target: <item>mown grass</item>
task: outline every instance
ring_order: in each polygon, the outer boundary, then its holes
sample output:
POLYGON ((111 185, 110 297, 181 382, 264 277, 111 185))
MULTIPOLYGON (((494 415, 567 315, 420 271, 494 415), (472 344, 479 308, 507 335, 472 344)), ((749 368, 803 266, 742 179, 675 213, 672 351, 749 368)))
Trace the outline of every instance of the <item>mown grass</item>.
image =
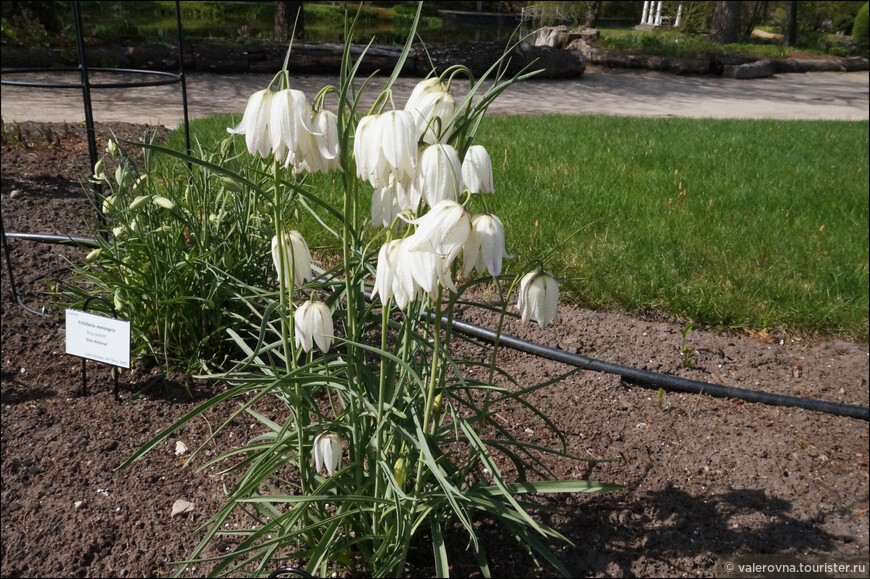
MULTIPOLYGON (((799 49, 767 41, 746 42, 721 45, 710 44, 706 36, 685 34, 675 30, 637 31, 632 29, 602 28, 599 44, 602 49, 628 53, 687 58, 696 58, 708 52, 722 52, 759 58, 785 58, 798 51, 805 54, 846 56, 850 55, 850 49, 844 42, 831 35, 820 35, 811 42, 804 38, 799 49)), ((856 46, 854 53, 860 53, 856 46)))
MULTIPOLYGON (((657 119, 553 115, 533 117, 493 117, 484 123, 476 141, 488 148, 495 168, 496 194, 472 200, 473 211, 483 211, 484 203, 506 223, 508 251, 516 256, 506 264, 508 271, 517 271, 537 256, 550 253, 543 266, 564 279, 562 298, 587 307, 617 309, 635 313, 663 313, 714 327, 763 329, 845 336, 868 340, 868 246, 868 204, 868 123, 859 122, 657 119)), ((197 121, 193 132, 206 142, 223 137, 238 115, 197 121)), ((327 197, 336 195, 329 178, 310 180, 327 197)), ((314 223, 308 232, 314 244, 327 242, 314 234, 314 223)))

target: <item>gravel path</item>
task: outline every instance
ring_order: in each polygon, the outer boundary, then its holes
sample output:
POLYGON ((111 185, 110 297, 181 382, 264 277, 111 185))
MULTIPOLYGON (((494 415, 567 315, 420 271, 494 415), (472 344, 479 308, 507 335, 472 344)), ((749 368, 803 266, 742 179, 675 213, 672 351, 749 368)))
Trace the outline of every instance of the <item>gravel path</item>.
MULTIPOLYGON (((719 77, 679 76, 659 72, 590 68, 581 80, 530 80, 510 88, 490 108, 491 114, 592 114, 655 117, 804 119, 809 120, 868 120, 870 116, 869 72, 784 74, 768 78, 739 80, 719 77)), ((133 89, 96 89, 91 92, 96 122, 134 122, 163 125, 173 129, 182 121, 181 90, 178 85, 133 89)), ((272 77, 264 74, 225 75, 193 73, 188 76, 189 111, 192 119, 227 112, 242 113, 249 95, 267 86, 272 77)), ((2 116, 5 121, 80 122, 84 120, 81 91, 77 89, 57 90, 9 86, 2 86, 2 116)), ((335 77, 319 76, 293 77, 294 87, 302 89, 311 99, 324 84, 336 83, 335 77)), ((399 79, 394 90, 395 102, 403 103, 418 79, 399 79)), ((73 74, 53 73, 54 82, 76 83, 78 78, 73 74)), ((4 80, 36 80, 50 75, 7 75, 4 80)), ((119 81, 118 74, 109 79, 95 74, 91 82, 119 81)), ((468 83, 459 82, 456 87, 457 97, 467 91, 468 83)), ((367 91, 369 98, 364 104, 373 100, 374 91, 367 91)), ((383 84, 384 78, 376 78, 373 85, 383 84)))

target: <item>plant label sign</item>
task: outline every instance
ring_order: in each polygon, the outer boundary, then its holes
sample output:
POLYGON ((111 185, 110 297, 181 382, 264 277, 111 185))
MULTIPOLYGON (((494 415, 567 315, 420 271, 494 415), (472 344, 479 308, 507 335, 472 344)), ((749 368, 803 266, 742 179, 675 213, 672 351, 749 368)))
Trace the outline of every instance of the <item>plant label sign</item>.
POLYGON ((66 353, 72 355, 97 361, 125 368, 130 368, 130 322, 106 317, 70 309, 66 309, 66 353))

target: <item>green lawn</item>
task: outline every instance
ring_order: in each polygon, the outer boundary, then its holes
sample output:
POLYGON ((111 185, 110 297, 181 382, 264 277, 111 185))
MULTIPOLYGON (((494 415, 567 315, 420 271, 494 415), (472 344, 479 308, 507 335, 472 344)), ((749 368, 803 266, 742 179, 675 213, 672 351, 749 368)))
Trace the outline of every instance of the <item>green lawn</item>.
MULTIPOLYGON (((508 272, 557 247, 543 264, 563 281, 563 299, 592 308, 615 308, 639 313, 663 312, 719 328, 769 328, 868 339, 868 246, 868 122, 853 122, 657 119, 555 115, 532 117, 492 117, 483 124, 476 143, 486 146, 493 160, 497 194, 472 201, 472 211, 483 211, 483 201, 506 223, 508 251, 516 256, 507 263, 508 272)), ((199 122, 194 132, 205 141, 226 136, 225 127, 235 123, 226 117, 199 122)), ((333 197, 331 179, 315 178, 311 184, 333 197)))
POLYGON ((627 53, 689 58, 695 58, 712 51, 743 55, 759 58, 786 58, 791 54, 797 52, 805 54, 845 56, 856 54, 866 57, 866 50, 863 54, 856 48, 851 50, 846 43, 834 35, 816 33, 800 36, 801 43, 799 47, 790 47, 780 43, 755 39, 745 42, 720 45, 712 45, 706 37, 698 34, 685 34, 677 30, 638 31, 628 28, 600 28, 599 46, 603 49, 627 53))

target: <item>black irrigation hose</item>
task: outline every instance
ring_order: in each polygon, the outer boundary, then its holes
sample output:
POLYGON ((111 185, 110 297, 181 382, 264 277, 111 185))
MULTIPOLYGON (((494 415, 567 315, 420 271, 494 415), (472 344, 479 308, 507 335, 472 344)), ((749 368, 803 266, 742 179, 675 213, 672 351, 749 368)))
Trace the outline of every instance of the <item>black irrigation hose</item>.
MULTIPOLYGON (((537 356, 594 371, 615 374, 634 382, 655 386, 671 391, 706 394, 714 397, 733 398, 776 406, 792 407, 870 421, 870 407, 846 404, 772 393, 697 381, 610 363, 531 342, 503 333, 499 339, 499 344, 537 356)), ((79 243, 91 246, 98 245, 95 239, 43 234, 26 234, 9 232, 5 236, 49 243, 79 243)), ((497 335, 493 330, 455 319, 450 320, 445 316, 442 321, 452 324, 452 329, 491 343, 495 342, 497 335)), ((365 291, 366 298, 371 299, 370 292, 365 291)))
MULTIPOLYGON (((870 407, 817 400, 702 382, 605 362, 527 341, 502 333, 498 343, 530 354, 590 370, 615 374, 632 381, 660 387, 666 390, 705 394, 716 397, 734 398, 771 405, 793 407, 822 412, 870 421, 870 407)), ((496 340, 496 331, 454 319, 452 323, 454 329, 460 332, 492 343, 496 340)))
POLYGON ((41 243, 60 244, 69 244, 84 245, 90 247, 99 247, 98 242, 94 238, 78 237, 74 237, 66 235, 42 234, 30 233, 7 232, 4 237, 8 238, 19 239, 41 243))

